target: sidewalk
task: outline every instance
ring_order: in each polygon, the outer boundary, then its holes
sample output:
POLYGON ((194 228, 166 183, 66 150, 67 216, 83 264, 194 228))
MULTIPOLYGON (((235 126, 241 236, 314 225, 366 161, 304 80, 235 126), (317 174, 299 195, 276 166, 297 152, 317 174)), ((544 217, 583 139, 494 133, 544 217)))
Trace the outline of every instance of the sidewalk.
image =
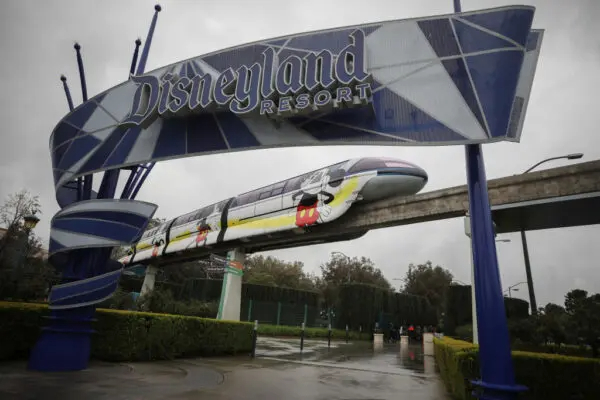
MULTIPOLYGON (((271 398, 336 400, 381 399, 441 400, 447 399, 443 386, 434 371, 431 357, 420 354, 418 347, 406 349, 401 353, 397 345, 375 350, 363 346, 342 346, 328 350, 323 348, 312 351, 309 344, 303 356, 285 354, 267 355, 269 347, 277 347, 278 339, 270 339, 256 351, 259 356, 253 361, 248 356, 224 358, 176 360, 147 363, 118 364, 93 362, 88 370, 74 373, 41 373, 26 371, 26 362, 0 363, 0 398, 4 400, 29 399, 85 400, 158 399, 262 400, 271 398)), ((280 341, 280 347, 291 348, 294 341, 280 341)))

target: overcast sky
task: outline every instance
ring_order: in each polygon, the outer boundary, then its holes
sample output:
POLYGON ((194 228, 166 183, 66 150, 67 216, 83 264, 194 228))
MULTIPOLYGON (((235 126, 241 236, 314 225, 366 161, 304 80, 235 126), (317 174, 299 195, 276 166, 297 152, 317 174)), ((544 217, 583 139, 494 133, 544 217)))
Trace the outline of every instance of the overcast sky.
MULTIPOLYGON (((85 65, 89 97, 126 80, 136 37, 145 38, 153 12, 154 1, 57 1, 3 0, 0 15, 0 114, 4 122, 0 152, 0 198, 25 187, 42 198, 43 216, 35 232, 47 241, 51 216, 58 210, 53 188, 48 140, 53 127, 68 111, 59 76, 63 72, 68 78, 76 106, 82 101, 73 42, 80 41, 85 65)), ((543 0, 519 2, 538 6, 533 27, 546 30, 521 143, 499 143, 484 146, 488 179, 519 173, 544 158, 576 152, 585 152, 584 160, 600 159, 598 92, 600 88, 600 3, 596 0, 543 0)), ((287 34, 383 20, 417 17, 452 12, 452 0, 361 0, 243 1, 239 0, 169 1, 164 0, 146 70, 230 46, 287 34)), ((421 165, 431 177, 424 192, 466 183, 464 147, 342 147, 265 150, 194 158, 158 163, 137 198, 159 204, 157 216, 170 218, 245 191, 353 157, 372 156, 396 157, 421 165)), ((352 256, 369 256, 390 280, 405 275, 408 264, 430 261, 450 269, 458 281, 470 281, 470 253, 461 218, 373 231, 358 240, 267 253, 283 259, 304 261, 307 271, 316 271, 333 250, 352 256)), ((564 293, 575 287, 600 292, 600 227, 590 226, 528 233, 531 261, 538 303, 563 302, 564 293)), ((511 243, 497 243, 503 287, 526 280, 519 234, 506 234, 511 243)), ((464 11, 516 3, 503 0, 463 0, 464 11)), ((525 284, 515 296, 528 299, 525 284)), ((543 168, 564 165, 560 160, 543 168)))

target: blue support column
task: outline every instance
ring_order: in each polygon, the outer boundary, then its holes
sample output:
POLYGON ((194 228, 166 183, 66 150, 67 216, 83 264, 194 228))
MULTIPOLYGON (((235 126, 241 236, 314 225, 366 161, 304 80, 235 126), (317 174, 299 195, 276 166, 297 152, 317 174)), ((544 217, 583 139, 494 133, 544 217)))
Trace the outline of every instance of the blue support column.
MULTIPOLYGON (((29 368, 41 371, 70 371, 86 369, 89 361, 92 330, 91 326, 95 311, 95 305, 109 297, 116 290, 121 271, 120 264, 109 259, 113 246, 109 246, 83 249, 74 248, 69 251, 63 251, 67 257, 53 263, 57 269, 62 270, 62 284, 54 286, 49 300, 51 312, 48 325, 42 329, 42 333, 30 355, 29 368), (91 289, 87 286, 106 277, 112 279, 111 285, 91 289), (60 293, 60 291, 71 291, 70 295, 62 299, 52 298, 52 293, 60 293), (56 305, 60 301, 64 303, 56 305)), ((105 173, 98 192, 98 199, 112 199, 115 193, 120 170, 110 170, 105 173)), ((137 69, 139 73, 143 73, 158 15, 162 7, 156 5, 148 37, 137 69)), ((78 178, 78 200, 90 200, 92 196, 93 174, 88 174, 82 181, 78 178)), ((80 45, 76 43, 74 47, 76 51, 84 103, 88 100, 86 83, 80 45)), ((138 38, 130 69, 131 73, 136 65, 138 52, 141 42, 138 38)), ((66 84, 66 78, 61 77, 69 105, 72 110, 72 100, 66 84)), ((129 244, 135 243, 136 238, 131 238, 129 244)), ((144 224, 148 222, 152 215, 149 215, 144 224)))
POLYGON ((473 252, 475 288, 479 344, 479 352, 481 379, 472 383, 480 388, 479 399, 492 400, 516 399, 519 392, 526 390, 524 386, 516 385, 510 346, 509 335, 502 292, 495 243, 493 225, 489 200, 482 150, 480 145, 466 145, 467 182, 469 193, 469 206, 473 252))
MULTIPOLYGON (((526 391, 526 387, 516 384, 507 322, 502 291, 497 257, 493 224, 488 192, 482 149, 480 144, 465 145, 469 207, 474 268, 474 276, 479 346, 479 355, 481 379, 473 382, 477 389, 473 394, 481 400, 516 400, 519 392, 526 391)), ((454 0, 454 12, 461 12, 460 0, 454 0)))

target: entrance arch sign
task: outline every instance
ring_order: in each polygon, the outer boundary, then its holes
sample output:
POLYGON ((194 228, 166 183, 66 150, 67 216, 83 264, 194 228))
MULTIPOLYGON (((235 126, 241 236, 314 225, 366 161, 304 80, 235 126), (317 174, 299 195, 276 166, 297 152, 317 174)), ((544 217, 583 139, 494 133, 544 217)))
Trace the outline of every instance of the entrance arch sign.
POLYGON ((55 183, 58 187, 76 177, 95 172, 148 162, 196 155, 274 147, 324 145, 438 145, 518 141, 536 65, 541 31, 530 31, 534 11, 532 7, 516 6, 451 15, 376 23, 282 37, 231 48, 179 62, 131 79, 90 99, 63 118, 52 133, 51 144, 55 183))
MULTIPOLYGON (((32 352, 29 367, 41 370, 70 370, 86 368, 89 357, 91 328, 96 305, 115 291, 123 266, 109 259, 112 248, 137 243, 158 206, 134 200, 140 186, 156 161, 197 155, 277 147, 336 145, 466 145, 519 140, 543 36, 542 30, 531 30, 534 7, 514 6, 423 18, 373 23, 268 39, 192 58, 144 74, 151 41, 161 7, 157 5, 139 64, 136 59, 141 41, 137 41, 128 81, 88 99, 79 45, 76 46, 84 102, 75 109, 64 77, 63 83, 71 111, 54 128, 50 141, 54 183, 61 209, 51 221, 50 262, 63 273, 63 284, 54 286, 49 297, 50 321, 32 352), (132 170, 120 199, 113 199, 120 170, 132 170), (105 171, 98 193, 91 191, 93 173, 105 171)), ((479 149, 468 164, 469 187, 485 188, 471 195, 470 202, 473 218, 474 236, 482 238, 475 247, 487 251, 486 258, 474 251, 478 265, 495 257, 487 248, 488 221, 483 162, 479 149)), ((512 390, 511 372, 501 372, 503 363, 483 362, 482 375, 489 391, 512 390)), ((239 314, 239 310, 223 306, 220 315, 239 314)), ((494 347, 482 341, 481 351, 494 347)), ((480 283, 486 278, 481 273, 477 278, 480 283)), ((459 11, 460 2, 455 0, 455 8, 459 11)))

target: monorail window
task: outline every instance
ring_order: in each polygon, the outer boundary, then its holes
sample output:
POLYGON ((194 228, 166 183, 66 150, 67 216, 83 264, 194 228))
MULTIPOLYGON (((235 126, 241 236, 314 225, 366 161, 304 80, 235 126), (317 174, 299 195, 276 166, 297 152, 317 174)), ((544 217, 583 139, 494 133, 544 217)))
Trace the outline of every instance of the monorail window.
POLYGON ((369 170, 377 169, 385 166, 385 164, 380 160, 376 158, 366 158, 361 160, 356 163, 349 169, 348 173, 357 173, 369 170))
POLYGON ((282 183, 275 184, 272 189, 271 192, 271 196, 275 196, 280 194, 283 192, 286 182, 280 182, 282 183))
POLYGON ((168 226, 169 226, 170 221, 164 223, 163 224, 160 228, 159 234, 160 233, 162 233, 166 231, 168 226))
POLYGON ((256 201, 260 192, 257 190, 242 195, 237 198, 237 202, 236 207, 238 207, 250 204, 256 201))
POLYGON ((286 182, 283 192, 288 193, 294 191, 300 190, 302 182, 305 180, 308 175, 309 174, 305 174, 291 179, 286 182))
POLYGON ((266 187, 268 188, 263 188, 258 197, 259 200, 262 200, 267 198, 271 196, 271 187, 266 187))

